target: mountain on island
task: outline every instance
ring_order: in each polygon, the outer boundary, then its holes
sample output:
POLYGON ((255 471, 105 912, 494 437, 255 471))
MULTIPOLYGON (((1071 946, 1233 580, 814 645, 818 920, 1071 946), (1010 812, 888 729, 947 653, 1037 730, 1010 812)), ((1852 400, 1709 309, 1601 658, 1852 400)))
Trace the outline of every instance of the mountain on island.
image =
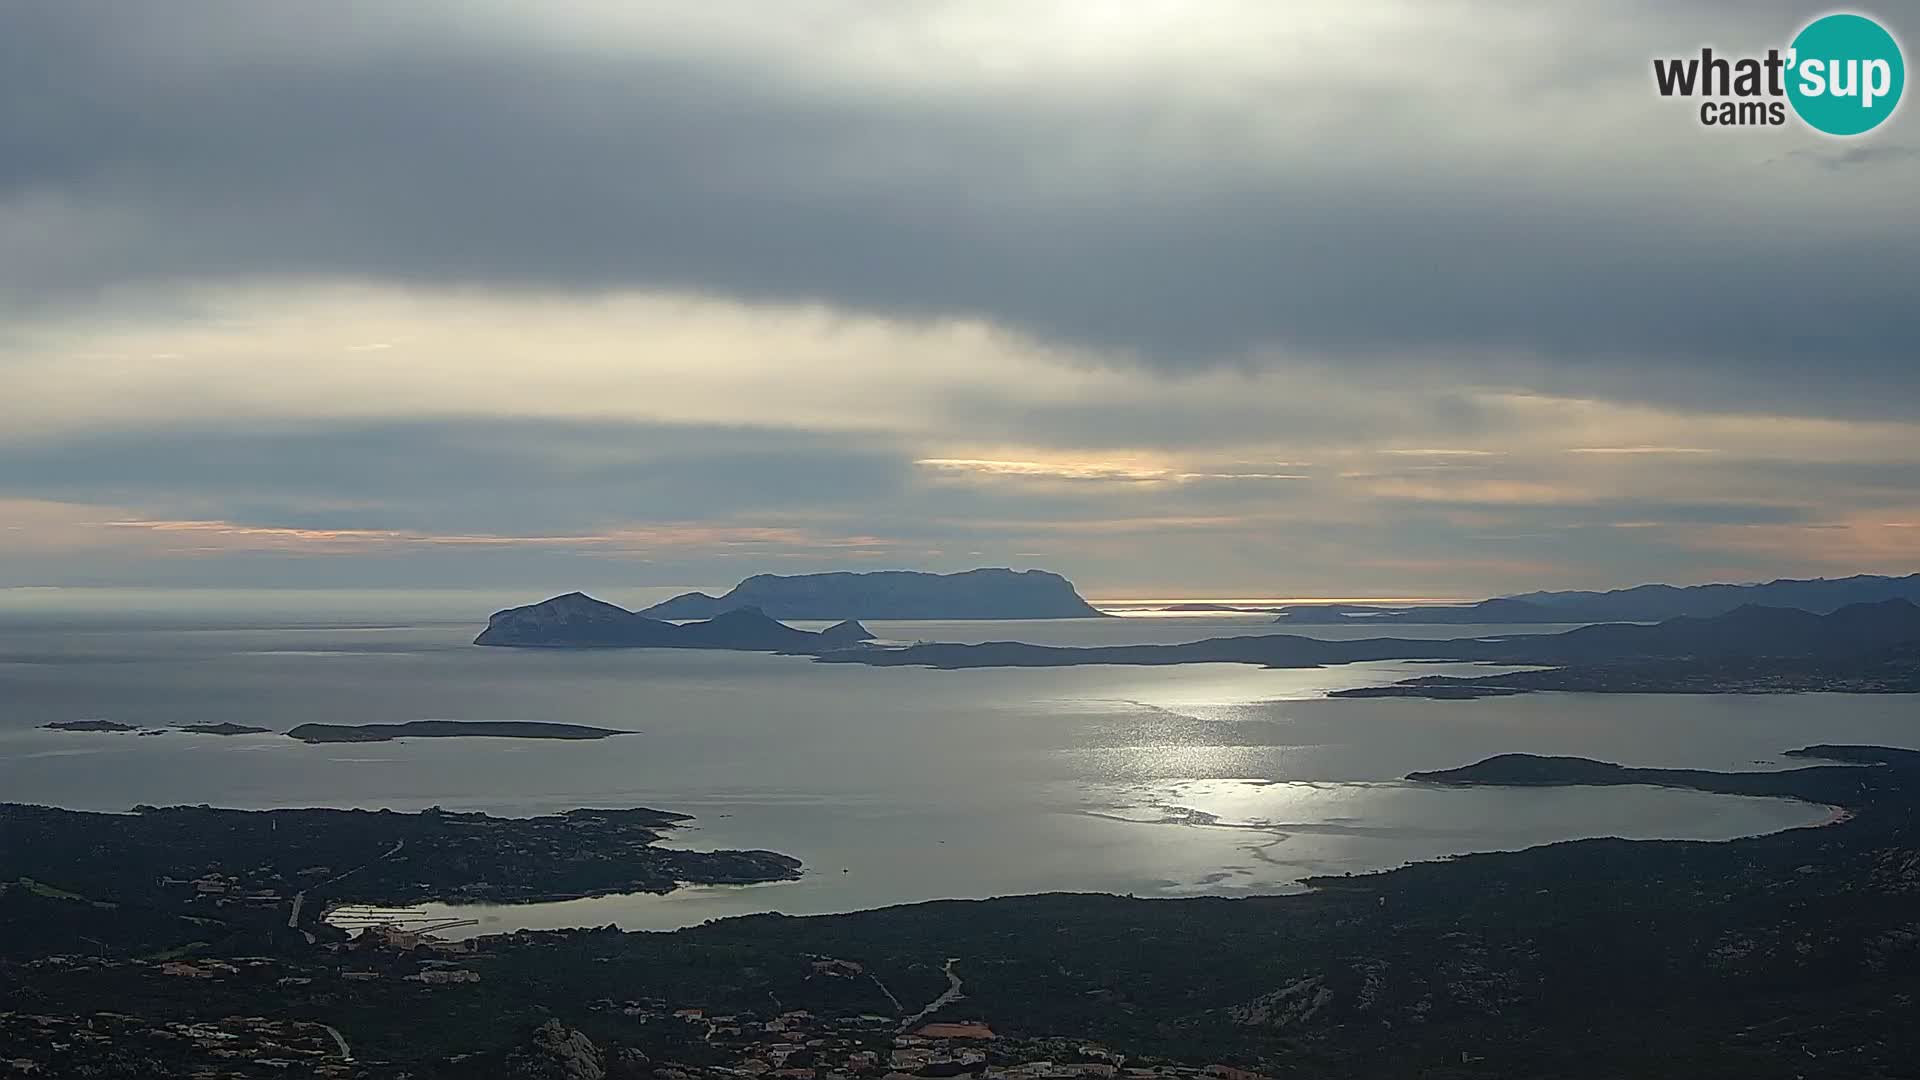
POLYGON ((721 597, 691 591, 644 610, 639 615, 656 620, 709 619, 740 608, 755 608, 774 619, 813 620, 866 619, 1044 619, 1104 617, 1078 594, 1070 580, 1048 571, 983 568, 948 575, 909 571, 841 572, 786 576, 769 574, 750 576, 721 597))
POLYGON ((474 644, 497 646, 597 648, 642 647, 813 653, 856 646, 873 638, 858 622, 848 621, 816 633, 792 628, 753 608, 735 609, 703 621, 680 624, 654 619, 573 591, 535 604, 495 612, 474 644))
POLYGON ((1657 583, 1604 592, 1578 591, 1538 592, 1491 599, 1472 604, 1407 607, 1323 604, 1295 605, 1283 609, 1275 622, 1296 625, 1350 624, 1486 624, 1656 622, 1679 617, 1712 618, 1749 606, 1796 609, 1826 615, 1847 606, 1898 599, 1920 603, 1920 573, 1903 577, 1861 575, 1838 579, 1782 579, 1760 584, 1715 584, 1681 587, 1657 583))

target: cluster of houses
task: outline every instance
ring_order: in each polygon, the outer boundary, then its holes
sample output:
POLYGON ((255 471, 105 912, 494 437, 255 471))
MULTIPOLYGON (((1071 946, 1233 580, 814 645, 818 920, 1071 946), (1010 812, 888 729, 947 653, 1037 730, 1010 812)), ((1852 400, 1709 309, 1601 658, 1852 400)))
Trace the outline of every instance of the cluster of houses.
POLYGON ((1007 1038, 995 1033, 988 1023, 970 1020, 911 1023, 903 1028, 898 1017, 869 1014, 847 1017, 822 1017, 800 1009, 766 1016, 750 1013, 712 1014, 700 1008, 673 1008, 663 1001, 598 1002, 602 1009, 616 1009, 643 1024, 664 1023, 688 1025, 689 1033, 714 1051, 719 1062, 699 1065, 659 1065, 654 1070, 655 1080, 927 1080, 931 1078, 965 1077, 969 1080, 1266 1080, 1257 1074, 1221 1065, 1201 1066, 1134 1062, 1106 1047, 1079 1040, 1007 1038))
POLYGON ((270 1076, 350 1077, 354 1071, 333 1035, 323 1025, 263 1017, 228 1017, 215 1022, 151 1021, 125 1013, 99 1012, 86 1016, 53 1016, 19 1012, 0 1012, 0 1046, 15 1048, 13 1053, 0 1054, 0 1077, 48 1078, 87 1074, 105 1060, 126 1068, 130 1059, 143 1061, 156 1070, 152 1075, 191 1077, 195 1080, 239 1080, 270 1076))

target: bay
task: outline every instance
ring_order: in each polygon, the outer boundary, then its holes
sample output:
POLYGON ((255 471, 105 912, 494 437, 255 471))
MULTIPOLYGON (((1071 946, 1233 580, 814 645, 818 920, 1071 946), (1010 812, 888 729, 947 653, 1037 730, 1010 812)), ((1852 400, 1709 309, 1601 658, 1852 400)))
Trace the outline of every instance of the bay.
MULTIPOLYGON (((1576 754, 1643 766, 1784 768, 1779 751, 1819 741, 1916 745, 1914 699, 1901 696, 1655 696, 1542 694, 1462 702, 1326 698, 1330 690, 1464 667, 1393 663, 1273 671, 1234 665, 939 671, 815 664, 803 658, 672 650, 568 651, 482 649, 468 643, 485 616, 454 620, 446 597, 435 608, 374 596, 323 611, 260 599, 214 611, 188 607, 0 609, 0 799, 119 811, 140 803, 474 809, 521 815, 588 806, 652 806, 697 816, 670 843, 782 850, 808 866, 799 882, 458 911, 480 932, 524 926, 604 925, 658 930, 746 912, 819 913, 925 900, 1068 890, 1166 896, 1287 892, 1305 876, 1369 871, 1417 860, 1595 836, 1720 839, 1818 823, 1825 809, 1790 802, 1643 788, 1437 790, 1398 778, 1510 751, 1576 754), (72 733, 40 729, 47 721, 100 718, 147 727, 226 722, 269 727, 427 719, 559 721, 637 730, 642 734, 589 743, 470 739, 309 746, 284 737, 72 733)), ((1057 644, 1115 644, 1277 631, 1259 615, 1005 623, 873 623, 887 640, 1021 640, 1057 644)), ((1545 632, 1555 627, 1394 627, 1395 636, 1545 632)), ((1365 627, 1311 627, 1292 632, 1363 637, 1365 627)))

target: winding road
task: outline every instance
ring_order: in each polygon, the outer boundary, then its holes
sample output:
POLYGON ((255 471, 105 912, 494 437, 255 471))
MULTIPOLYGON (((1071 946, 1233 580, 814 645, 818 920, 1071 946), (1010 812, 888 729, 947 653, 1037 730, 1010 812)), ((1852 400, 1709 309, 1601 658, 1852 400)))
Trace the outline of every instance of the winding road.
POLYGON ((906 1031, 943 1007, 964 997, 962 990, 962 981, 955 973, 953 969, 958 959, 950 957, 946 959, 943 971, 949 983, 948 989, 935 998, 918 1012, 904 1021, 899 1030, 906 1031))

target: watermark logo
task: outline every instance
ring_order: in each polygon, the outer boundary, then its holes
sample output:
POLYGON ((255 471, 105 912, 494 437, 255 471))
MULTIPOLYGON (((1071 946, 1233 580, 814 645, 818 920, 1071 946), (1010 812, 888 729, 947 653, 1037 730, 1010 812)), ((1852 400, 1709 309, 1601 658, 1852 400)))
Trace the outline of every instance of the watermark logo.
POLYGON ((1904 89, 1905 67, 1900 45, 1890 32, 1870 17, 1838 12, 1818 18, 1800 30, 1785 50, 1769 49, 1764 57, 1726 57, 1704 47, 1698 56, 1653 60, 1655 86, 1663 97, 1701 98, 1698 115, 1703 126, 1778 126, 1786 124, 1789 111, 1813 129, 1835 136, 1856 136, 1878 127, 1896 110, 1904 89))

